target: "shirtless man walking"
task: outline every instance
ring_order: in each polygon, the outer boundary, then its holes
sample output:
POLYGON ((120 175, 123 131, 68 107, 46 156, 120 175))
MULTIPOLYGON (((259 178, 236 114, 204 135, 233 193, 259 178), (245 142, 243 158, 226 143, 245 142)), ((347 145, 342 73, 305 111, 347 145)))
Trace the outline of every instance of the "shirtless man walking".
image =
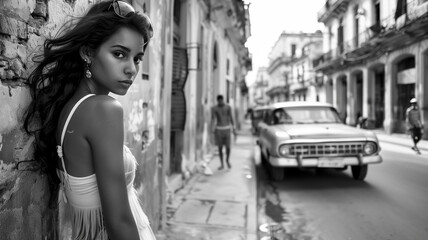
POLYGON ((211 120, 212 124, 212 130, 214 134, 216 144, 218 147, 221 166, 217 169, 221 170, 224 168, 223 155, 223 146, 227 147, 226 148, 226 163, 229 169, 232 167, 229 161, 230 152, 231 136, 231 131, 236 135, 232 114, 231 107, 224 103, 224 99, 222 95, 217 95, 217 105, 212 108, 211 120))

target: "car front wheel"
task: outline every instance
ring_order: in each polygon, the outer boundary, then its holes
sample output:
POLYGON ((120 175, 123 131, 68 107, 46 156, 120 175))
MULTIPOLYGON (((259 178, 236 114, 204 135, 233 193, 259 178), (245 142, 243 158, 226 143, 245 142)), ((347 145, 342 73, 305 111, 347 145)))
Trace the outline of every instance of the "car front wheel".
POLYGON ((356 180, 364 180, 367 174, 368 170, 368 165, 361 165, 357 166, 353 166, 351 167, 352 173, 353 178, 356 180))

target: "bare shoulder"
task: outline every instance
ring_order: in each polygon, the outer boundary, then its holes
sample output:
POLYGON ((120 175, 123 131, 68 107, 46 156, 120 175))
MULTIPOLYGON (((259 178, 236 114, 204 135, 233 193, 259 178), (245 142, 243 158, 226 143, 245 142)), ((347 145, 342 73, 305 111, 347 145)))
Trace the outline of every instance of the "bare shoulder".
POLYGON ((85 109, 88 116, 89 117, 95 120, 104 119, 104 117, 115 116, 118 114, 123 114, 123 110, 122 106, 119 101, 112 97, 107 95, 97 95, 87 99, 86 105, 86 109, 85 109))
POLYGON ((86 100, 83 111, 85 127, 87 133, 98 133, 95 135, 100 135, 100 129, 109 129, 110 131, 119 127, 122 128, 123 122, 123 110, 122 106, 119 101, 118 101, 112 97, 105 95, 98 95, 90 97, 86 100))

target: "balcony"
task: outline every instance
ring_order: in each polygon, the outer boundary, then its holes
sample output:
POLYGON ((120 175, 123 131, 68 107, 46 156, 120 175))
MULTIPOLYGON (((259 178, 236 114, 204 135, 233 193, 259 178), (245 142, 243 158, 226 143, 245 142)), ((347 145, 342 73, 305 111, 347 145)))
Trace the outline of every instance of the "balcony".
POLYGON ((313 65, 315 70, 327 73, 344 65, 355 65, 366 59, 374 58, 383 54, 388 51, 401 48, 424 38, 428 38, 428 33, 426 30, 428 27, 428 1, 422 4, 418 4, 418 0, 413 0, 406 3, 407 12, 399 15, 392 14, 362 31, 356 36, 340 44, 335 48, 321 55, 313 60, 313 65))
POLYGON ((318 22, 326 23, 327 22, 331 19, 333 18, 337 18, 337 16, 345 12, 346 12, 348 5, 351 0, 327 0, 325 4, 322 9, 318 12, 318 22))
POLYGON ((240 44, 244 44, 250 35, 249 30, 250 26, 249 13, 249 5, 244 3, 242 0, 205 0, 204 2, 208 3, 210 20, 211 20, 227 31, 229 35, 234 35, 239 40, 240 44))

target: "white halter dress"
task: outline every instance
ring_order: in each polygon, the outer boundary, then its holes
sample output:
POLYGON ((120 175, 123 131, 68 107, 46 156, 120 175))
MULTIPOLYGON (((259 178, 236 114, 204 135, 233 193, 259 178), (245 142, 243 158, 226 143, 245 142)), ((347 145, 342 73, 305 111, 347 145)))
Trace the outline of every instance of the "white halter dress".
MULTIPOLYGON (((91 239, 104 240, 108 240, 106 228, 103 220, 103 216, 98 188, 95 174, 83 177, 75 177, 68 174, 64 163, 62 147, 66 130, 72 116, 79 105, 86 99, 95 94, 91 94, 85 96, 76 103, 69 114, 62 131, 61 138, 61 145, 57 146, 58 154, 61 160, 64 171, 56 170, 61 180, 60 191, 60 198, 65 202, 70 214, 71 228, 71 239, 76 240, 87 240, 91 239)), ((149 224, 148 218, 143 211, 135 189, 133 185, 137 163, 135 158, 128 148, 124 145, 124 151, 123 155, 125 172, 128 194, 129 202, 139 233, 140 240, 154 240, 155 237, 149 224)))

